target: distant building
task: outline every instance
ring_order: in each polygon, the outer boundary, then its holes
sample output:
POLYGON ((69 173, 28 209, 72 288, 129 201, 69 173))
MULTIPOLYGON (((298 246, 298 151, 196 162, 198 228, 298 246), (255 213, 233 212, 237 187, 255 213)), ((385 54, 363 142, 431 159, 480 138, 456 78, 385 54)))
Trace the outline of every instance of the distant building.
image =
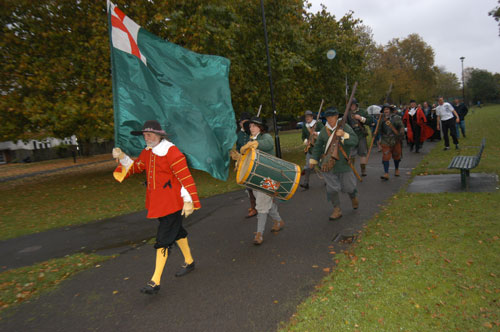
POLYGON ((76 136, 72 136, 64 139, 51 138, 47 138, 43 140, 31 140, 27 141, 19 140, 16 142, 12 141, 0 142, 0 164, 12 162, 28 162, 45 160, 71 156, 71 151, 77 149, 78 144, 76 136))

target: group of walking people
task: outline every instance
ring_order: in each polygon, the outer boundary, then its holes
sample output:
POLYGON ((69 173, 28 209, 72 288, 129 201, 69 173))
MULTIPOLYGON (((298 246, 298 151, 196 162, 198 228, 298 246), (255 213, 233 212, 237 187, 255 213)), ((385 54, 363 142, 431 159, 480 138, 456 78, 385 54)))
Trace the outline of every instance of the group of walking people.
MULTIPOLYGON (((367 176, 367 165, 372 145, 367 140, 369 127, 375 127, 374 136, 380 135, 380 146, 382 154, 383 174, 380 178, 384 181, 389 180, 389 168, 391 158, 394 163, 394 176, 399 176, 399 167, 402 156, 402 144, 406 136, 411 150, 419 152, 423 143, 434 132, 427 126, 425 112, 412 101, 401 117, 392 105, 384 104, 378 117, 374 117, 359 107, 358 101, 354 99, 351 105, 349 113, 344 122, 339 119, 343 116, 335 106, 327 107, 324 113, 325 123, 310 111, 305 112, 305 123, 302 133, 306 161, 300 186, 304 190, 308 190, 310 186, 309 179, 316 166, 320 167, 321 176, 324 180, 327 199, 332 203, 332 211, 328 219, 336 220, 342 217, 342 210, 340 206, 340 193, 349 195, 352 209, 358 209, 359 204, 356 175, 360 178, 355 166, 356 158, 359 158, 361 176, 367 176), (336 147, 341 152, 333 164, 330 153, 332 147, 336 147)), ((175 275, 180 278, 194 270, 195 265, 187 238, 188 234, 183 225, 183 219, 201 207, 195 182, 190 172, 185 156, 175 145, 166 138, 167 134, 158 121, 152 120, 144 122, 142 130, 130 132, 134 135, 142 135, 147 145, 135 161, 118 148, 113 149, 112 155, 119 163, 113 174, 114 178, 120 182, 136 173, 146 172, 146 206, 148 218, 158 219, 158 226, 154 248, 156 249, 155 269, 151 279, 140 291, 146 294, 156 294, 160 290, 161 278, 168 257, 174 247, 178 247, 184 256, 184 263, 175 275)), ((273 155, 275 150, 273 138, 267 131, 267 126, 262 118, 244 113, 240 115, 236 146, 236 150, 232 154, 233 159, 238 160, 249 150, 255 149, 273 155)), ((264 192, 247 188, 250 205, 246 218, 257 217, 257 228, 253 241, 256 246, 263 243, 266 224, 269 217, 273 220, 271 231, 277 234, 286 225, 279 213, 278 205, 275 197, 264 192)), ((437 130, 442 130, 445 142, 445 149, 449 149, 448 131, 450 131, 454 143, 458 150, 458 142, 455 123, 461 127, 465 138, 465 125, 460 123, 463 119, 455 108, 440 98, 436 107, 437 121, 437 130)))

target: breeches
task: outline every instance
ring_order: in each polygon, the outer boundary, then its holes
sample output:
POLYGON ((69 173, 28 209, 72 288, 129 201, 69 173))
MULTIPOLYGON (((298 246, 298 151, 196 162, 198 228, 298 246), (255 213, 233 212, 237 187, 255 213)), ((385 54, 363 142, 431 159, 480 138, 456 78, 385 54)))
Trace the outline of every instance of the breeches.
POLYGON ((385 161, 389 161, 391 158, 395 160, 400 160, 402 151, 401 142, 397 142, 394 146, 391 146, 382 144, 382 152, 383 152, 382 156, 382 160, 385 161))
POLYGON ((350 153, 350 157, 354 157, 357 156, 362 157, 367 156, 368 148, 367 140, 365 136, 359 135, 358 134, 359 142, 356 148, 352 148, 350 153))
POLYGON ((181 214, 182 210, 176 212, 163 217, 158 218, 159 224, 157 232, 156 241, 154 246, 156 249, 161 248, 170 248, 174 242, 182 238, 186 238, 188 234, 182 225, 183 217, 181 214))
POLYGON ((357 191, 356 186, 356 179, 353 172, 334 173, 330 172, 323 172, 324 177, 326 185, 327 199, 331 201, 335 206, 338 206, 340 202, 339 199, 339 192, 343 192, 348 194, 351 198, 356 196, 357 191))

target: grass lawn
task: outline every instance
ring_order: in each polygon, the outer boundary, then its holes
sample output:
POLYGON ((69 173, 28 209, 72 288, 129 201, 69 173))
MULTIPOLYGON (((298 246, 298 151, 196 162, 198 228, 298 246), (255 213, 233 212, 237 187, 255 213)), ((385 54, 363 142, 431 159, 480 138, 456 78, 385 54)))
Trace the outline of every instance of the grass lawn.
MULTIPOLYGON (((498 331, 500 327, 500 216, 500 192, 490 193, 466 193, 410 194, 403 191, 397 195, 369 222, 361 236, 353 246, 333 261, 334 271, 324 278, 314 294, 300 305, 290 321, 284 324, 281 331, 498 331)), ((500 113, 500 106, 490 106, 478 110, 467 118, 468 137, 462 143, 478 145, 483 137, 487 139, 486 148, 479 166, 475 171, 499 173, 499 151, 496 144, 500 138, 500 133, 494 126, 500 113)), ((431 174, 447 172, 446 168, 455 151, 442 151, 442 145, 437 145, 431 153, 426 156, 415 172, 431 174)), ((459 153, 469 154, 463 150, 459 153)))
MULTIPOLYGON (((59 227, 84 223, 142 210, 144 209, 145 189, 143 183, 145 179, 144 175, 136 175, 126 180, 120 184, 113 179, 112 172, 117 165, 111 162, 90 165, 47 175, 0 183, 0 193, 2 200, 0 207, 0 240, 6 239, 59 227)), ((231 165, 229 176, 227 181, 216 180, 203 171, 192 170, 201 198, 241 189, 235 182, 235 173, 231 165)), ((303 156, 299 130, 280 132, 280 141, 284 159, 295 162, 302 166, 303 156)), ((49 168, 47 161, 40 164, 35 163, 9 166, 9 168, 2 168, 2 174, 17 174, 27 167, 35 171, 49 168)), ((67 160, 61 161, 57 160, 53 162, 63 167, 71 165, 72 161, 67 160)), ((102 156, 96 156, 92 161, 105 160, 102 156)))
POLYGON ((479 166, 473 172, 493 173, 498 172, 500 165, 500 146, 497 142, 499 136, 498 132, 498 118, 500 114, 500 105, 494 105, 481 108, 475 108, 473 113, 470 110, 466 118, 466 138, 461 137, 459 140, 460 150, 454 150, 451 138, 450 142, 452 149, 445 152, 441 150, 445 144, 441 142, 437 143, 437 147, 431 151, 414 171, 416 175, 434 174, 457 173, 459 170, 448 170, 447 168, 453 156, 458 155, 473 155, 477 154, 478 148, 480 146, 482 138, 486 138, 486 145, 479 166), (489 162, 482 163, 485 158, 489 162))
POLYGON ((76 254, 70 256, 51 260, 31 266, 15 269, 0 273, 0 313, 6 312, 6 310, 15 306, 23 302, 28 301, 37 297, 44 292, 54 289, 58 284, 79 272, 92 267, 99 267, 99 263, 112 257, 110 256, 105 256, 81 254, 76 254))

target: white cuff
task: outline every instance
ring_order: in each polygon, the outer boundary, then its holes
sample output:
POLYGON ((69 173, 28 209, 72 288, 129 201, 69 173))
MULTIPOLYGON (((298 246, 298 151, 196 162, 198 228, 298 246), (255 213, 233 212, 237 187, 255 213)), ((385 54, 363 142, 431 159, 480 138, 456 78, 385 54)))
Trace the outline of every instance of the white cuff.
POLYGON ((182 199, 183 197, 184 202, 192 202, 192 199, 188 191, 182 186, 181 189, 181 194, 180 192, 182 199))
POLYGON ((128 155, 124 154, 124 157, 121 159, 120 160, 121 165, 127 169, 128 171, 129 167, 133 164, 133 161, 128 155))
POLYGON ((366 121, 366 118, 365 117, 361 117, 361 120, 359 120, 363 123, 367 122, 366 121))

